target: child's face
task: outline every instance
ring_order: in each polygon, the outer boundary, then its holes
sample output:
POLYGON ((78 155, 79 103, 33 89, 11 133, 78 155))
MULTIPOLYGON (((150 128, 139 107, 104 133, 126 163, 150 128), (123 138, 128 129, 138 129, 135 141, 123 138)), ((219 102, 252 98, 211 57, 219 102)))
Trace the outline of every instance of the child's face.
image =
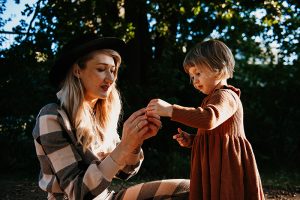
POLYGON ((192 81, 195 88, 205 94, 210 94, 216 87, 220 81, 220 79, 218 79, 217 73, 216 73, 212 71, 207 67, 198 67, 194 66, 196 67, 192 67, 188 70, 190 78, 192 81))

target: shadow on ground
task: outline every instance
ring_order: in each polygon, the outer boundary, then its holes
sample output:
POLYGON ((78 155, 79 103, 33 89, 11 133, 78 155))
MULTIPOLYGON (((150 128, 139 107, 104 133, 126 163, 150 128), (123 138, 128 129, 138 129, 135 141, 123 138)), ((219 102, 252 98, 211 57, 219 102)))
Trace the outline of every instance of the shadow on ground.
MULTIPOLYGON (((0 195, 1 193, 0 199, 5 200, 35 200, 46 199, 46 193, 39 188, 37 184, 37 178, 31 177, 12 178, 12 176, 6 175, 4 176, 0 176, 0 195)), ((265 186, 264 189, 266 200, 300 200, 300 188, 295 187, 291 188, 283 189, 277 189, 270 186, 265 186)), ((118 181, 113 183, 112 189, 116 189, 120 188, 121 182, 118 181)), ((135 181, 131 182, 127 182, 124 186, 126 187, 142 182, 140 181, 135 181)))

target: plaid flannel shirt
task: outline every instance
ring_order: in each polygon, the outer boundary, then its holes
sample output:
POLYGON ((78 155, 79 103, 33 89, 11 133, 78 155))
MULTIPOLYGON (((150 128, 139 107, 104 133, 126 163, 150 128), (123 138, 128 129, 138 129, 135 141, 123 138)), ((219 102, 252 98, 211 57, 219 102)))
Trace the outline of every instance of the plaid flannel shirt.
MULTIPOLYGON (((111 195, 108 188, 113 178, 116 177, 123 179, 127 179, 136 174, 138 171, 144 158, 142 149, 138 154, 132 154, 128 159, 132 165, 123 166, 119 166, 109 155, 101 161, 90 149, 83 153, 82 145, 78 144, 75 134, 67 115, 63 109, 56 104, 49 104, 42 108, 37 117, 35 127, 33 131, 34 142, 38 159, 40 163, 41 170, 39 180, 39 185, 41 189, 48 192, 48 199, 61 199, 66 196, 69 199, 92 199, 96 196, 106 200, 111 195)), ((114 150, 118 142, 116 142, 113 147, 114 150)), ((120 141, 119 136, 116 141, 120 141)))

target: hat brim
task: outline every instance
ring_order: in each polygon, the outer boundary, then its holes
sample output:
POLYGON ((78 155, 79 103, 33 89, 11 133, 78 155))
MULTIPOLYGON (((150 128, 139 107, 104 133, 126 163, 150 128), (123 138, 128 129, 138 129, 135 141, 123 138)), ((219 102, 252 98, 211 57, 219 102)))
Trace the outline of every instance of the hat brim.
POLYGON ((56 60, 50 72, 50 80, 51 84, 58 88, 60 88, 59 87, 61 83, 65 78, 72 65, 76 62, 77 59, 93 51, 103 49, 111 49, 119 53, 122 59, 126 58, 125 57, 125 48, 126 46, 124 41, 120 39, 112 37, 106 37, 104 38, 98 38, 87 42, 74 48, 62 53, 56 60))

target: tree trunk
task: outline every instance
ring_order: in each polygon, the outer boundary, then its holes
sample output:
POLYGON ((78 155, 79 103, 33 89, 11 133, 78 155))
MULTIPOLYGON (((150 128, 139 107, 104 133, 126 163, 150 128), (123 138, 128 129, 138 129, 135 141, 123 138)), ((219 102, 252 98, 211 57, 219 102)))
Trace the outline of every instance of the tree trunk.
POLYGON ((147 83, 147 77, 146 77, 148 70, 150 64, 152 59, 151 56, 151 45, 149 33, 149 28, 147 19, 146 0, 125 0, 125 19, 126 23, 132 23, 135 28, 135 35, 133 39, 128 42, 128 52, 126 64, 128 65, 127 73, 128 77, 133 84, 144 85, 147 83))

